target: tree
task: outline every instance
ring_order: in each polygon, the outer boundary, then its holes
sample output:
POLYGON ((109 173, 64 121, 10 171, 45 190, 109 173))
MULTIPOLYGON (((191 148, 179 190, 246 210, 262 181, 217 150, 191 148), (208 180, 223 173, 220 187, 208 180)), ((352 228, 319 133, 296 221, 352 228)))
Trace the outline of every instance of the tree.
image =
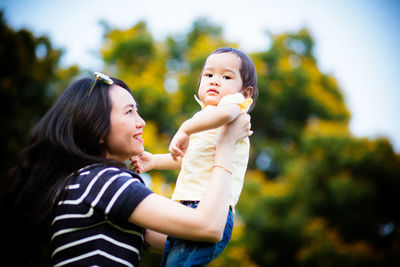
MULTIPOLYGON (((367 266, 395 265, 399 263, 400 222, 396 206, 399 201, 400 182, 399 155, 395 154, 389 141, 384 139, 372 140, 352 137, 348 126, 350 114, 345 104, 341 89, 333 75, 320 72, 313 52, 314 40, 305 28, 297 32, 271 35, 272 45, 268 50, 249 54, 255 63, 258 74, 259 98, 252 114, 252 125, 255 133, 251 140, 252 146, 249 166, 243 191, 238 204, 233 238, 223 254, 209 266, 329 266, 337 265, 367 266)), ((147 122, 144 135, 146 149, 154 153, 166 152, 170 139, 181 123, 199 109, 192 96, 196 94, 202 65, 210 52, 221 46, 239 47, 224 38, 222 28, 212 24, 204 19, 197 19, 189 32, 169 37, 157 42, 148 30, 145 22, 140 22, 131 28, 124 30, 106 28, 102 53, 105 64, 105 71, 127 82, 139 104, 139 112, 147 122)), ((153 190, 166 196, 171 195, 177 172, 166 172, 150 171, 153 190)), ((150 266, 160 259, 153 257, 143 263, 150 266)))
POLYGON ((47 37, 35 37, 30 31, 23 29, 16 31, 8 27, 3 17, 3 12, 0 10, 0 57, 2 64, 0 76, 0 105, 2 115, 0 121, 2 128, 0 138, 0 149, 3 155, 0 165, 0 175, 3 177, 11 166, 16 164, 17 152, 27 144, 30 130, 47 110, 52 103, 56 95, 51 84, 57 80, 57 71, 60 57, 62 53, 60 49, 54 49, 47 37))
POLYGON ((339 265, 364 266, 396 265, 400 262, 399 251, 399 217, 395 205, 399 202, 400 178, 400 162, 390 143, 384 139, 371 140, 352 137, 348 129, 349 113, 344 104, 342 95, 334 79, 319 72, 312 52, 312 41, 307 31, 302 30, 296 34, 283 34, 275 37, 271 50, 256 55, 256 60, 267 65, 257 69, 268 70, 260 74, 260 100, 264 105, 257 105, 253 119, 256 131, 255 165, 264 171, 265 178, 276 179, 263 187, 263 180, 248 180, 238 208, 245 221, 245 235, 242 240, 249 252, 253 261, 261 266, 335 266, 339 265), (264 188, 266 192, 254 195, 254 188, 264 188), (269 161, 256 161, 263 156, 269 157, 269 161), (273 168, 275 163, 280 168, 273 168))

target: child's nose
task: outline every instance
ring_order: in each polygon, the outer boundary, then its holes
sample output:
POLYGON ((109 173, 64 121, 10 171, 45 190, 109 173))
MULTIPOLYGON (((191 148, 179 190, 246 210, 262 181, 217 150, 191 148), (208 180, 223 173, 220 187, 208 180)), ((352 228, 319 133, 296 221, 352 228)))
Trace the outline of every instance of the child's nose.
POLYGON ((212 85, 219 86, 220 84, 220 83, 218 79, 219 78, 213 78, 210 83, 212 85))

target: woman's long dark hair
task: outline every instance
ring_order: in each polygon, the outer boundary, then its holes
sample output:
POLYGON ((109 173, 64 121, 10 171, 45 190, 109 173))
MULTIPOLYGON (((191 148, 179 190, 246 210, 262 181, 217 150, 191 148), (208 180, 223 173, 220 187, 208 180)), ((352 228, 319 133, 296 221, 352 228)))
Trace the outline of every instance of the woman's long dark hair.
MULTIPOLYGON (((101 141, 105 139, 110 130, 110 116, 112 105, 109 95, 110 85, 102 81, 91 78, 85 78, 77 81, 67 88, 52 107, 33 129, 28 146, 20 152, 18 165, 11 170, 7 178, 0 182, 0 205, 2 214, 1 225, 1 238, 8 243, 3 246, 8 246, 8 256, 13 255, 13 250, 18 247, 17 257, 28 259, 26 253, 30 252, 36 257, 41 243, 49 242, 49 221, 55 210, 55 206, 68 182, 68 176, 85 166, 95 163, 124 167, 122 162, 105 159, 105 150, 101 141), (94 83, 93 88, 89 96, 89 91, 94 83)), ((112 78, 114 83, 130 91, 127 85, 118 79, 112 78)), ((18 259, 9 259, 13 262, 18 259)), ((29 264, 33 264, 30 260, 29 264)))

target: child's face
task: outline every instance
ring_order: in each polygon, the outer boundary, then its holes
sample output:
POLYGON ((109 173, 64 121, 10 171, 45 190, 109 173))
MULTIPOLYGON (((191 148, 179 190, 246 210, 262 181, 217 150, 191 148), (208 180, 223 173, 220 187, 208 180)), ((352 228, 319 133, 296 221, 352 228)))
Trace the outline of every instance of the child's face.
POLYGON ((217 54, 213 54, 208 57, 205 64, 198 91, 200 100, 206 105, 217 105, 222 97, 231 94, 241 92, 242 88, 242 81, 240 73, 241 59, 233 53, 221 53, 217 54))

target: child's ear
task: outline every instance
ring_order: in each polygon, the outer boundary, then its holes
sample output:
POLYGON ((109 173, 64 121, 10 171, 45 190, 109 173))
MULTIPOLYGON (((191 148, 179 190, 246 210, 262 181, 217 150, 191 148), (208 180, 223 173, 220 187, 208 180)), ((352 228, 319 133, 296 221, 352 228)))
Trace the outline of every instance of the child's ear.
POLYGON ((246 98, 251 98, 253 95, 253 87, 251 86, 249 86, 243 89, 243 96, 246 98))

